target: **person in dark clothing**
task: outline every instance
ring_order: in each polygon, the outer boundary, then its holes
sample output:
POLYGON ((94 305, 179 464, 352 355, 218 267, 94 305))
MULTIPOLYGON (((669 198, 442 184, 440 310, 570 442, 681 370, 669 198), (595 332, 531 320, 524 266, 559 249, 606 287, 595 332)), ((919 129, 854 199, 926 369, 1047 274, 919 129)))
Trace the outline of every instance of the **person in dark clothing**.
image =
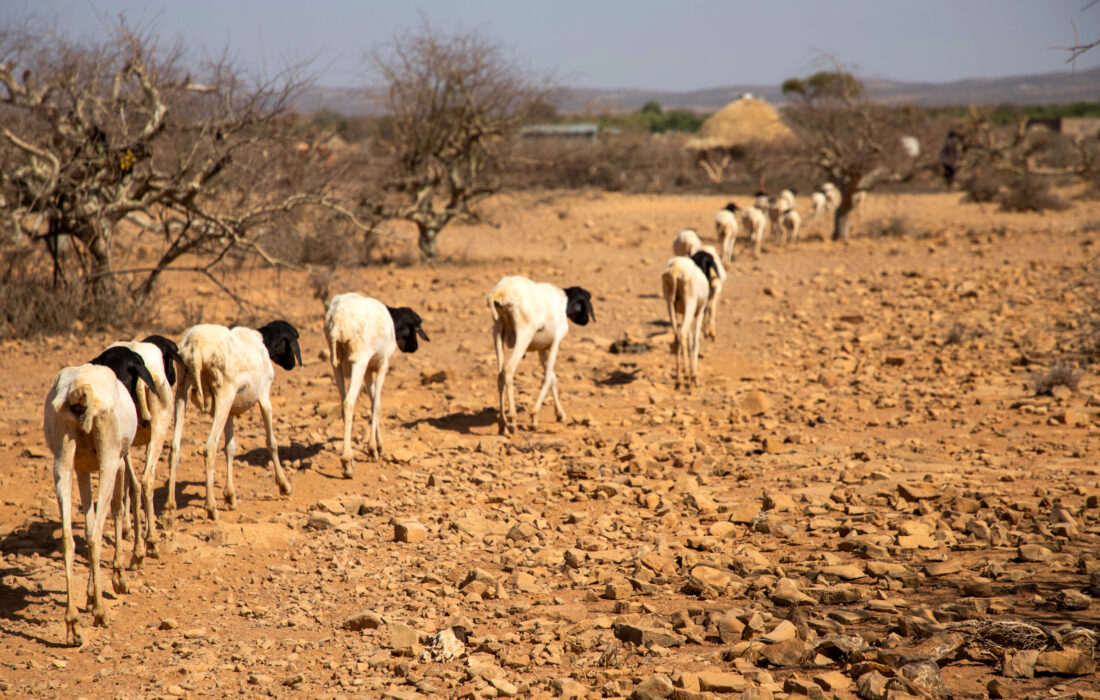
POLYGON ((953 182, 957 172, 962 152, 962 144, 960 135, 955 130, 950 130, 947 135, 944 145, 940 152, 940 162, 943 176, 946 184, 949 189, 953 186, 953 182))

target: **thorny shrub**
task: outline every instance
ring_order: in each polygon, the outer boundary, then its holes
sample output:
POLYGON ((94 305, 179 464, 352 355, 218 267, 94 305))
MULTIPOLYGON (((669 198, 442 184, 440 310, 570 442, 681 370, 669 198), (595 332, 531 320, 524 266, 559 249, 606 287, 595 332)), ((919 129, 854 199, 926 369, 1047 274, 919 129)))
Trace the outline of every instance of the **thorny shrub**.
POLYGON ((78 281, 55 284, 49 272, 49 263, 41 260, 42 253, 29 248, 15 248, 0 252, 0 339, 28 338, 43 335, 55 335, 80 330, 129 329, 139 314, 148 315, 152 307, 150 301, 140 305, 122 293, 110 297, 93 295, 84 283, 78 281))
POLYGON ((1058 386, 1064 386, 1075 392, 1077 388, 1083 373, 1074 367, 1064 364, 1054 364, 1044 371, 1037 372, 1032 377, 1032 387, 1036 396, 1052 394, 1054 388, 1058 386))

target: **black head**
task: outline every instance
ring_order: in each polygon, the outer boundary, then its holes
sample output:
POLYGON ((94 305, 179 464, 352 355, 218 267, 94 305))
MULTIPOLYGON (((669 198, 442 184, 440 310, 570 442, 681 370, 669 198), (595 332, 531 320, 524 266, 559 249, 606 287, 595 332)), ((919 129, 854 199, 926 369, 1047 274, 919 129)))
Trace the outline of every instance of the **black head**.
POLYGON ((417 336, 426 341, 431 341, 421 326, 422 320, 417 313, 407 307, 401 307, 395 308, 387 307, 393 321, 396 341, 403 353, 413 353, 419 348, 417 336))
POLYGON ((761 189, 757 191, 756 191, 754 196, 757 197, 763 196, 767 196, 767 192, 765 190, 761 189))
POLYGON ((578 325, 583 326, 588 324, 590 320, 595 321, 594 311, 591 302, 591 294, 586 290, 578 286, 569 287, 564 290, 567 297, 566 314, 568 318, 578 325))
POLYGON ((712 279, 712 271, 714 277, 718 277, 718 269, 714 259, 709 253, 700 250, 690 257, 703 272, 707 279, 712 279))
POLYGON ((136 406, 138 402, 137 395, 137 382, 140 378, 159 398, 159 393, 149 372, 141 356, 132 350, 124 347, 117 346, 108 348, 88 363, 103 366, 110 368, 119 380, 126 388, 136 406))
POLYGON ((733 213, 737 212, 739 208, 734 202, 729 202, 725 207, 725 209, 733 213))
POLYGON ((175 363, 178 362, 182 368, 184 363, 183 359, 179 353, 177 344, 173 341, 163 336, 157 335, 150 335, 140 342, 150 343, 156 346, 161 350, 164 368, 165 378, 170 386, 174 386, 176 375, 175 363))
POLYGON ((263 342, 272 361, 287 370, 294 369, 296 360, 298 365, 302 365, 302 361, 298 341, 299 333, 290 323, 280 320, 275 320, 258 329, 263 338, 263 342))

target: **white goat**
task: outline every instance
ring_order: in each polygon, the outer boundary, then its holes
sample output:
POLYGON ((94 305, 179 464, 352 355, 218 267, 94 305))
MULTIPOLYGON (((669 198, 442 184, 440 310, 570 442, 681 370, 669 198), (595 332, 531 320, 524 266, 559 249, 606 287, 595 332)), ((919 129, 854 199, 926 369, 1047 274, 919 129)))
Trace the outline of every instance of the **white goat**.
POLYGON ((702 245, 702 241, 693 229, 683 229, 673 241, 673 247, 674 255, 681 256, 690 256, 699 250, 702 245))
POLYGON ((152 379, 152 384, 141 388, 137 393, 136 407, 138 418, 138 428, 130 447, 147 446, 145 466, 140 483, 146 526, 144 537, 135 537, 134 559, 139 563, 146 555, 146 546, 153 557, 159 556, 156 535, 156 519, 153 503, 156 467, 165 442, 168 437, 173 417, 173 388, 176 378, 175 363, 183 364, 176 343, 160 335, 150 335, 140 342, 123 341, 114 343, 110 347, 121 347, 131 350, 140 356, 152 379))
POLYGON ((330 350, 330 360, 334 377, 341 400, 344 428, 341 462, 345 479, 353 475, 352 426, 356 400, 364 385, 366 376, 370 373, 371 426, 367 449, 372 458, 380 458, 383 443, 380 426, 381 394, 390 359, 399 346, 404 353, 414 353, 418 348, 417 336, 429 340, 421 325, 421 318, 408 307, 389 308, 377 300, 354 293, 346 293, 332 297, 327 306, 324 327, 330 350), (345 389, 345 376, 349 379, 345 389))
POLYGON ((831 182, 825 182, 820 188, 825 195, 827 200, 827 205, 829 209, 835 210, 841 204, 841 194, 838 188, 831 182))
POLYGON ((828 198, 824 191, 820 189, 816 189, 811 195, 811 201, 813 208, 812 218, 815 219, 825 213, 828 207, 828 198))
POLYGON ((707 339, 716 339, 716 319, 719 299, 726 279, 726 270, 714 246, 704 245, 700 250, 710 256, 714 264, 713 269, 708 270, 702 267, 707 275, 710 289, 704 319, 704 334, 707 339))
MULTIPOLYGON (((679 390, 684 384, 682 377, 686 369, 687 385, 692 386, 698 384, 697 369, 699 348, 701 344, 705 313, 711 289, 707 275, 694 258, 677 256, 670 258, 662 275, 662 292, 666 303, 670 323, 674 334, 673 349, 676 355, 675 385, 679 390)), ((695 255, 704 261, 711 255, 700 252, 695 255)))
POLYGON ((753 206, 763 211, 767 209, 769 202, 769 197, 764 190, 759 190, 755 193, 753 206))
POLYGON ((199 409, 213 415, 213 425, 204 450, 206 493, 205 508, 210 519, 217 520, 217 507, 213 494, 213 471, 219 433, 224 431, 227 477, 224 493, 227 508, 237 507, 233 475, 233 459, 236 447, 233 417, 240 415, 258 403, 267 433, 267 442, 278 487, 283 495, 289 495, 292 489, 279 460, 273 425, 270 391, 274 375, 272 360, 288 371, 301 362, 297 330, 286 321, 274 321, 257 330, 243 327, 227 328, 219 325, 201 324, 190 328, 182 339, 180 351, 186 370, 176 394, 175 419, 170 455, 169 493, 166 510, 175 510, 175 478, 187 400, 191 397, 199 409))
POLYGON ((753 247, 755 255, 759 256, 762 244, 768 225, 768 218, 762 210, 754 206, 742 209, 742 223, 748 238, 753 247))
POLYGON ((493 320, 493 337, 498 367, 498 387, 500 406, 497 424, 502 435, 516 430, 514 378, 517 367, 524 354, 530 350, 537 350, 545 373, 543 382, 532 411, 532 428, 537 429, 539 411, 548 391, 552 393, 557 419, 565 422, 566 415, 559 398, 554 367, 561 341, 568 332, 568 319, 582 326, 595 319, 589 291, 577 286, 562 289, 547 283, 538 283, 521 276, 504 277, 488 295, 487 301, 493 320), (505 346, 511 349, 510 355, 505 359, 505 346))
POLYGON ((785 211, 780 220, 780 226, 785 235, 785 238, 788 243, 793 242, 798 240, 801 223, 801 215, 793 208, 785 211))
POLYGON ((734 246, 739 230, 738 214, 739 208, 735 203, 731 202, 717 212, 715 220, 716 234, 721 252, 721 262, 727 266, 732 261, 734 246))
MULTIPOLYGON (((67 644, 82 644, 73 586, 74 541, 72 531, 72 480, 75 473, 85 515, 85 537, 88 548, 89 570, 88 599, 91 603, 95 625, 108 626, 108 616, 103 601, 99 568, 103 526, 106 518, 108 501, 115 516, 115 554, 113 564, 112 585, 117 594, 128 590, 121 567, 122 527, 121 509, 127 473, 136 489, 137 483, 128 451, 137 429, 137 413, 133 396, 139 378, 151 386, 151 379, 138 356, 124 348, 109 350, 95 359, 96 363, 64 368, 57 375, 45 401, 43 426, 45 439, 54 457, 53 467, 54 485, 61 518, 67 593, 65 620, 67 644), (98 493, 93 503, 90 477, 94 472, 99 474, 98 493), (125 465, 126 472, 118 478, 120 462, 125 465)), ((139 494, 135 492, 133 496, 136 535, 140 525, 139 494)))
POLYGON ((794 209, 796 204, 795 199, 796 194, 794 190, 790 189, 785 189, 781 191, 778 199, 783 206, 783 210, 794 209))

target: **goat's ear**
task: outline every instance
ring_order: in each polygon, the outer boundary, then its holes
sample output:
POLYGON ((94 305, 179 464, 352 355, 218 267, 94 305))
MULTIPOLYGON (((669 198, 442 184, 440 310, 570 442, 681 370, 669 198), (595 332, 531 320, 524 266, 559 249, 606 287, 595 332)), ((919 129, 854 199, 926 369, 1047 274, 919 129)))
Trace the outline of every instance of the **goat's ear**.
POLYGON ((142 340, 142 342, 150 343, 156 346, 161 350, 166 381, 170 386, 174 386, 176 378, 175 363, 183 367, 184 363, 182 356, 178 353, 178 347, 175 342, 163 336, 157 335, 150 335, 142 340))
MULTIPOLYGON (((152 377, 144 363, 141 363, 135 363, 131 368, 131 372, 143 381, 159 399, 161 397, 152 377)), ((136 389, 136 380, 135 382, 135 391, 136 389)))
POLYGON ((303 364, 298 339, 295 337, 288 339, 288 341, 292 350, 298 366, 302 366, 303 364))
POLYGON ((424 340, 430 342, 430 340, 428 336, 419 323, 415 327, 416 334, 424 340))

